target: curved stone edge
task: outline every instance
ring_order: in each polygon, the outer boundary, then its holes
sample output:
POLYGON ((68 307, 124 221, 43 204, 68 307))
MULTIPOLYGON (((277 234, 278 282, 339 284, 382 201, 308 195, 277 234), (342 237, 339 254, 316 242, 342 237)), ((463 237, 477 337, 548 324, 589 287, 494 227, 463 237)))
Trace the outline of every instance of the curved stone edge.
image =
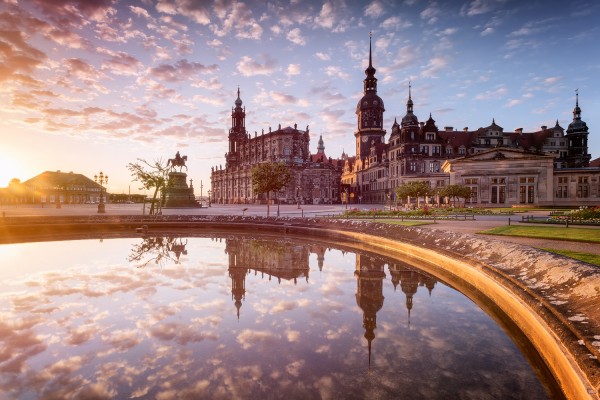
POLYGON ((53 220, 49 218, 23 218, 9 224, 0 224, 0 238, 4 243, 14 235, 42 232, 43 240, 51 240, 53 233, 114 231, 133 232, 142 224, 149 230, 211 229, 216 228, 276 231, 295 233, 309 232, 314 236, 341 235, 380 248, 438 264, 441 269, 474 286, 495 303, 511 318, 529 339, 555 376, 568 399, 600 399, 600 279, 600 269, 592 265, 525 246, 471 235, 438 230, 361 221, 315 218, 279 218, 228 216, 172 216, 145 218, 125 216, 111 218, 64 218, 53 220))

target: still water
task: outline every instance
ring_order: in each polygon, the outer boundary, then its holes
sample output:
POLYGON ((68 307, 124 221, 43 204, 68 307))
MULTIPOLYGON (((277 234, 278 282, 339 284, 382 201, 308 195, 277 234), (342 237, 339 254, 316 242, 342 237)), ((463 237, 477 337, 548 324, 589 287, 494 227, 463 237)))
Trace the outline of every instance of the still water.
POLYGON ((551 396, 517 346, 492 318, 461 293, 408 263, 375 255, 333 248, 322 243, 281 238, 228 236, 220 237, 146 237, 0 245, 0 399, 132 398, 187 399, 207 398, 228 399, 541 399, 551 396))

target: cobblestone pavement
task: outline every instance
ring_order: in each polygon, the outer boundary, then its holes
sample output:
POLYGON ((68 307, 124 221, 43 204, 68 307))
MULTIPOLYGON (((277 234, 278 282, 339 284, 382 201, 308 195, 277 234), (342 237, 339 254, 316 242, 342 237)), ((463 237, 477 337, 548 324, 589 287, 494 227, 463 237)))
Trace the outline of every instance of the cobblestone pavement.
MULTIPOLYGON (((486 215, 476 216, 474 220, 438 220, 435 224, 423 225, 424 229, 436 229, 481 236, 479 232, 499 226, 511 224, 520 224, 521 214, 509 215, 486 215)), ((0 206, 0 215, 8 217, 21 216, 53 216, 82 215, 97 215, 97 205, 70 205, 66 204, 57 209, 54 205, 36 206, 27 205, 9 206, 0 206)), ((213 205, 205 207, 195 209, 181 208, 163 209, 163 215, 232 215, 267 216, 267 205, 213 205)), ((562 250, 600 254, 600 245, 587 243, 529 238, 483 235, 489 239, 521 244, 539 248, 550 248, 562 250)), ((270 216, 295 217, 307 217, 337 215, 346 209, 345 205, 336 204, 332 205, 301 205, 299 209, 297 205, 270 205, 270 216)), ((149 205, 133 204, 106 204, 106 215, 142 215, 148 213, 149 205)), ((527 215, 544 216, 548 213, 541 211, 527 212, 527 215)), ((360 205, 361 209, 381 208, 381 205, 360 205)), ((592 227, 588 229, 597 229, 600 236, 600 227, 592 227)))

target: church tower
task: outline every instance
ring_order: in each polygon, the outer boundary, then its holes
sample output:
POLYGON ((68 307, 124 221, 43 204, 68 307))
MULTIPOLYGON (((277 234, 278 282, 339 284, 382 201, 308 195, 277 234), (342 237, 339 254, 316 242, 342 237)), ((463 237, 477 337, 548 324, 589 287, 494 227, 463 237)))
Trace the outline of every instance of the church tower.
POLYGON ((568 150, 566 160, 568 168, 574 168, 589 167, 591 156, 588 152, 588 128, 586 123, 581 120, 581 110, 578 103, 578 91, 576 91, 576 104, 573 113, 573 120, 569 125, 566 131, 566 136, 568 143, 568 150))
POLYGON ((370 35, 369 58, 369 65, 365 71, 366 77, 364 80, 364 95, 357 104, 356 110, 358 130, 355 132, 356 146, 356 158, 364 159, 368 156, 369 150, 372 144, 383 143, 386 132, 383 128, 383 114, 385 110, 383 101, 377 94, 377 79, 375 76, 376 69, 372 66, 372 50, 371 37, 370 35))
POLYGON ((247 133, 245 125, 245 107, 242 109, 242 101, 240 97, 240 91, 238 86, 237 97, 235 101, 235 108, 232 108, 231 119, 231 128, 229 131, 229 150, 226 156, 227 168, 236 165, 239 161, 238 149, 241 143, 247 139, 247 133))

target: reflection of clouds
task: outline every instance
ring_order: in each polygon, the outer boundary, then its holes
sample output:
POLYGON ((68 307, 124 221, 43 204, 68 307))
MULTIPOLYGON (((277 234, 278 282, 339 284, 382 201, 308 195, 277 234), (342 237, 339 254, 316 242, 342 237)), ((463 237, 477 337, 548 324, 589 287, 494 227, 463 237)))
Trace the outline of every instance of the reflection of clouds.
POLYGON ((133 329, 124 329, 120 330, 116 330, 102 336, 102 340, 106 343, 110 344, 113 348, 118 350, 122 352, 126 351, 138 345, 141 341, 138 331, 133 329))
POLYGON ((300 332, 296 330, 289 330, 285 332, 288 342, 298 342, 300 338, 300 332))
POLYGON ((245 329, 237 335, 237 340, 245 351, 259 343, 263 343, 266 344, 274 342, 279 339, 279 336, 269 331, 263 331, 255 330, 245 329))
POLYGON ((310 302, 304 298, 303 300, 283 301, 277 301, 270 311, 271 313, 275 313, 291 311, 297 308, 306 307, 310 302))
POLYGON ((218 340, 218 335, 213 332, 198 332, 196 329, 185 324, 175 323, 163 323, 151 327, 149 331, 150 336, 162 340, 171 340, 181 345, 185 345, 192 342, 200 342, 207 339, 212 340, 218 340))
POLYGON ((305 364, 305 360, 297 360, 293 362, 288 364, 285 368, 288 373, 289 374, 297 378, 300 374, 301 369, 303 368, 305 364))
POLYGON ((190 243, 190 258, 175 266, 141 269, 111 263, 104 265, 100 254, 114 254, 111 240, 106 240, 96 253, 86 253, 85 257, 95 261, 93 266, 77 260, 79 266, 7 281, 7 292, 0 294, 0 389, 10 398, 73 398, 145 398, 168 399, 193 398, 266 398, 291 394, 298 398, 409 397, 411 393, 402 392, 406 382, 418 382, 420 387, 414 397, 439 397, 451 375, 473 388, 474 382, 501 370, 511 370, 493 384, 495 397, 502 398, 501 386, 523 388, 532 380, 512 364, 495 360, 495 352, 513 355, 509 340, 495 342, 499 334, 487 316, 451 291, 439 289, 420 302, 419 292, 415 296, 410 331, 407 327, 405 296, 384 284, 385 305, 378 313, 371 366, 378 373, 368 374, 367 344, 361 311, 355 300, 354 256, 341 257, 330 250, 331 260, 340 259, 339 265, 329 259, 322 273, 311 274, 310 284, 300 279, 297 284, 250 274, 245 279, 246 297, 240 320, 231 309, 231 281, 227 275, 227 259, 222 257, 223 247, 214 246, 222 263, 208 267, 206 252, 196 255, 190 243), (457 361, 466 366, 481 365, 482 372, 456 369, 457 361))

